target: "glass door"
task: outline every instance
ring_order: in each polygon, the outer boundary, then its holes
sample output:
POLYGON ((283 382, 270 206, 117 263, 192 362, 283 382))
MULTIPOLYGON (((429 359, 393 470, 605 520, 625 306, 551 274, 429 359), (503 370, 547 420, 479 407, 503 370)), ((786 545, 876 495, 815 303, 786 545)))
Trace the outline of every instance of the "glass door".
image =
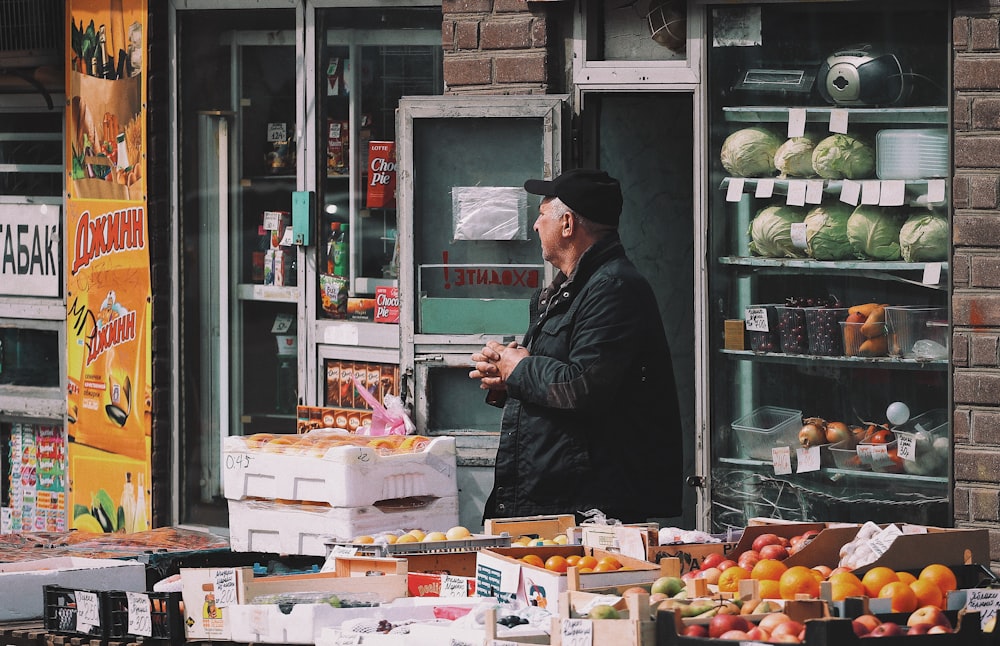
POLYGON ((934 2, 721 4, 709 8, 709 300, 711 351, 711 529, 743 528, 754 515, 798 520, 951 523, 948 270, 950 213, 948 208, 949 130, 948 94, 949 18, 947 7, 934 2))

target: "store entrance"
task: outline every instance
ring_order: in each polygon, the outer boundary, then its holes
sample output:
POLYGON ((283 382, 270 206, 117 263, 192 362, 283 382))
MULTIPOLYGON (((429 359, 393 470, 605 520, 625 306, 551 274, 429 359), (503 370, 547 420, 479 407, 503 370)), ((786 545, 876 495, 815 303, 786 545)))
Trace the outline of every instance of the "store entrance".
MULTIPOLYGON (((694 173, 693 95, 686 93, 605 93, 585 95, 582 114, 585 134, 583 157, 585 164, 598 166, 621 180, 625 202, 619 231, 629 256, 653 285, 671 349, 685 439, 684 450, 685 475, 694 474, 696 433, 695 416, 695 334, 694 305, 694 173)), ((696 525, 696 492, 692 489, 684 492, 684 517, 663 522, 672 526, 691 527, 696 525)), ((649 420, 656 419, 655 403, 651 402, 649 420)))

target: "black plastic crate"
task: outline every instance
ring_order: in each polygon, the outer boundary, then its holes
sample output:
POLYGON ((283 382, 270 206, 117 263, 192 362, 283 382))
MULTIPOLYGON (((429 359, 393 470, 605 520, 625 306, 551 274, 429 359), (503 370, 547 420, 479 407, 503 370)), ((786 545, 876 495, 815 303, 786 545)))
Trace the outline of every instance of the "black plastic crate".
POLYGON ((83 635, 105 639, 119 639, 129 637, 143 637, 180 643, 184 640, 183 614, 180 609, 181 593, 141 592, 149 600, 149 629, 129 632, 129 618, 128 593, 121 591, 96 591, 65 588, 50 585, 44 587, 45 603, 44 626, 50 632, 74 635, 83 635), (82 592, 96 595, 98 602, 98 623, 85 630, 81 630, 78 624, 78 595, 82 592), (149 635, 135 634, 149 632, 149 635))

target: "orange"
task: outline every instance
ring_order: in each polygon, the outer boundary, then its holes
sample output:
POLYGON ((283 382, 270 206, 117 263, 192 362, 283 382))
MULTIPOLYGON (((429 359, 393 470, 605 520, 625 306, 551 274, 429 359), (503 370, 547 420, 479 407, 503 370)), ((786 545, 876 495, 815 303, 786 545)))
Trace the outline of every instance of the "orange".
POLYGON ((918 578, 914 575, 905 571, 898 571, 897 574, 899 580, 904 583, 909 585, 918 578))
POLYGON ((877 597, 881 589, 887 584, 893 582, 900 582, 897 573, 891 568, 884 566, 877 566, 865 573, 861 579, 866 591, 867 596, 872 597, 877 597))
POLYGON ((935 583, 927 579, 918 579, 908 584, 914 592, 918 601, 918 607, 930 605, 941 608, 944 600, 944 595, 935 583))
POLYGON ((958 589, 957 578, 953 571, 947 566, 940 564, 930 564, 923 569, 919 574, 918 579, 925 579, 934 582, 939 588, 944 596, 947 597, 948 592, 958 589))
POLYGON ((604 564, 608 569, 613 570, 617 570, 622 568, 622 564, 619 560, 614 557, 610 556, 604 556, 598 560, 598 565, 604 564))
POLYGON ((802 595, 812 598, 818 598, 820 590, 820 583, 816 576, 816 572, 805 566, 792 566, 780 575, 779 582, 779 591, 782 599, 795 599, 802 595))
POLYGON ((780 599, 780 588, 779 581, 766 579, 758 581, 758 592, 761 599, 780 599))
POLYGON ((887 583, 879 592, 878 598, 891 598, 891 612, 903 613, 901 612, 910 613, 917 609, 918 605, 918 599, 916 594, 907 584, 900 581, 895 581, 887 583))
POLYGON ((594 572, 594 569, 589 567, 579 567, 578 569, 578 573, 589 573, 594 572))
POLYGON ((769 580, 778 581, 783 573, 788 569, 786 565, 780 561, 772 559, 762 559, 755 564, 751 571, 751 578, 761 580, 769 580))
POLYGON ((586 555, 580 557, 577 566, 582 569, 583 568, 588 568, 592 569, 598 564, 598 560, 592 556, 586 555))
POLYGON ((737 565, 730 567, 723 571, 718 580, 718 588, 719 592, 739 592, 739 581, 750 577, 750 573, 744 568, 737 565))
POLYGON ((538 555, 534 554, 529 554, 522 557, 521 556, 521 560, 526 563, 538 567, 545 567, 545 563, 538 555))
POLYGON ((568 565, 565 557, 558 555, 553 555, 546 560, 544 564, 545 569, 556 572, 566 572, 568 565))
POLYGON ((839 601, 848 597, 865 596, 866 590, 861 580, 857 576, 850 572, 841 572, 832 574, 829 578, 831 585, 831 598, 835 601, 839 601))
POLYGON ((580 555, 574 555, 570 555, 566 557, 566 561, 568 565, 573 567, 578 566, 578 563, 581 557, 580 555))

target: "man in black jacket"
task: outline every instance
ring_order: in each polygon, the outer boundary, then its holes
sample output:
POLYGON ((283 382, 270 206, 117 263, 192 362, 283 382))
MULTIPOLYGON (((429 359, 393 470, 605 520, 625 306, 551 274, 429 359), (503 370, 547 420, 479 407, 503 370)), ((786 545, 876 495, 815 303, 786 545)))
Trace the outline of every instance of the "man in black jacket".
POLYGON ((553 283, 536 293, 531 300, 529 329, 521 343, 500 344, 492 341, 472 357, 474 368, 469 375, 489 391, 487 402, 503 407, 500 443, 496 459, 494 486, 483 513, 485 518, 562 513, 580 514, 593 509, 626 523, 680 515, 683 479, 680 416, 670 354, 654 292, 625 254, 617 229, 623 202, 619 182, 602 171, 575 168, 551 180, 528 180, 523 187, 530 193, 543 196, 533 229, 539 234, 543 258, 558 270, 553 283))

